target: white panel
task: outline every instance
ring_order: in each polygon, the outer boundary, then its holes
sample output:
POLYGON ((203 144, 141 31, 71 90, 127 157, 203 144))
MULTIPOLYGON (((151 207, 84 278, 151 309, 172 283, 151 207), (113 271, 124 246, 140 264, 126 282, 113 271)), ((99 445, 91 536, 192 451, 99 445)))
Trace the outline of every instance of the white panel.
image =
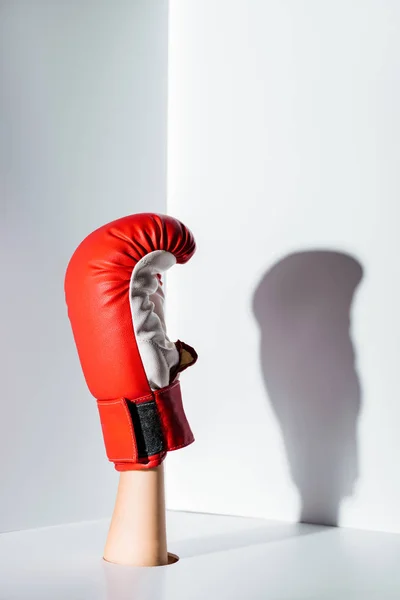
POLYGON ((400 62, 400 5, 396 0, 338 1, 256 0, 170 0, 168 210, 193 229, 199 249, 191 264, 170 273, 168 292, 171 332, 197 347, 199 363, 182 377, 185 404, 197 441, 193 446, 168 458, 168 503, 173 508, 328 523, 400 532, 399 428, 400 300, 399 256, 400 62))
POLYGON ((165 212, 167 68, 167 3, 163 0, 74 2, 35 0, 0 3, 0 148, 2 285, 1 290, 1 321, 2 391, 0 401, 0 531, 106 516, 110 513, 117 479, 113 467, 106 459, 96 405, 85 386, 67 318, 63 288, 64 269, 76 245, 93 229, 120 216, 145 210, 165 212))

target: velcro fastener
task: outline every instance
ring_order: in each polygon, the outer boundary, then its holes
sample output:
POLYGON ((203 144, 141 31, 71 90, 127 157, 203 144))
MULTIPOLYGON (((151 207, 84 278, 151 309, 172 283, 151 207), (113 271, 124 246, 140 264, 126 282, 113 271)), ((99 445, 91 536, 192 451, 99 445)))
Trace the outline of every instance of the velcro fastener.
POLYGON ((171 451, 187 446, 195 440, 187 420, 183 407, 179 380, 162 389, 152 391, 152 394, 136 402, 123 398, 111 400, 97 400, 107 457, 115 463, 117 470, 129 470, 142 466, 146 468, 156 466, 161 463, 167 451, 171 451))
POLYGON ((131 417, 134 429, 137 449, 139 458, 146 458, 159 453, 163 451, 165 446, 163 438, 163 434, 160 419, 155 400, 154 399, 143 402, 135 403, 128 400, 127 404, 131 417))

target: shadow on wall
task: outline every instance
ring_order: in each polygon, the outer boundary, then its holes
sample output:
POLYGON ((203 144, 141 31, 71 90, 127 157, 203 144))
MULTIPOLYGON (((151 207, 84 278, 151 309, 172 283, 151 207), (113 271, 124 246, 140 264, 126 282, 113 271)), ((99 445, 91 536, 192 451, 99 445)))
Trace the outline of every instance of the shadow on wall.
POLYGON ((260 360, 267 394, 280 425, 292 477, 301 497, 300 522, 330 525, 337 525, 341 500, 353 493, 353 488, 358 476, 357 421, 361 406, 360 384, 355 365, 355 354, 349 331, 352 301, 363 272, 361 265, 349 255, 331 251, 306 251, 287 256, 272 267, 263 277, 254 294, 253 309, 261 331, 260 360))

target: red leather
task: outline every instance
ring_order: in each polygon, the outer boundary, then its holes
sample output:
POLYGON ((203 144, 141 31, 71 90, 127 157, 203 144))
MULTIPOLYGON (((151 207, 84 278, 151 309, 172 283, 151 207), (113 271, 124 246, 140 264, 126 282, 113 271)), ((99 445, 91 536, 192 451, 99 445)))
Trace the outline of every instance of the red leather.
MULTIPOLYGON (((78 246, 69 263, 65 279, 65 291, 69 317, 83 372, 90 391, 97 400, 109 459, 115 462, 124 463, 126 458, 132 461, 130 468, 140 468, 140 463, 129 423, 129 412, 126 407, 127 400, 138 402, 142 398, 152 398, 156 400, 165 435, 167 450, 187 445, 194 440, 184 414, 178 386, 171 386, 155 393, 150 389, 137 346, 133 328, 129 298, 129 288, 132 271, 139 260, 152 251, 161 250, 171 252, 179 263, 188 262, 195 250, 195 243, 192 233, 179 221, 169 216, 146 213, 121 218, 94 231, 78 246)), ((147 460, 146 467, 153 466, 152 462, 160 463, 165 454, 147 460)))
POLYGON ((134 462, 138 462, 138 454, 134 431, 127 405, 127 401, 124 397, 116 400, 98 401, 98 407, 106 450, 108 459, 113 462, 125 461, 134 462))
POLYGON ((115 462, 115 466, 118 471, 132 470, 132 463, 137 463, 136 467, 150 468, 160 464, 167 452, 182 448, 190 444, 195 440, 184 412, 179 381, 175 381, 172 385, 162 389, 154 391, 152 396, 148 396, 135 401, 136 403, 145 402, 154 398, 156 403, 166 446, 163 452, 153 455, 150 460, 138 458, 134 434, 127 407, 127 400, 123 399, 112 401, 99 401, 98 405, 107 452, 109 460, 115 462))
POLYGON ((161 390, 154 391, 156 403, 160 417, 162 427, 165 438, 167 450, 175 450, 186 446, 190 444, 194 441, 194 437, 187 421, 183 408, 180 386, 180 382, 176 381, 175 383, 161 390))

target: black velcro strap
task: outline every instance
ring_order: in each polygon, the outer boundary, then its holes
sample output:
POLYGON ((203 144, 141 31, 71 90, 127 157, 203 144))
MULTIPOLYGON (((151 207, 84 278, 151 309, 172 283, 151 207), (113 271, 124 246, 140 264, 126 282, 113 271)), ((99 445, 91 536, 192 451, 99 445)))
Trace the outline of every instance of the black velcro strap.
POLYGON ((136 404, 128 400, 127 404, 131 417, 134 429, 138 453, 138 458, 145 458, 163 451, 164 447, 164 441, 162 433, 161 425, 155 401, 151 400, 147 402, 136 404))

